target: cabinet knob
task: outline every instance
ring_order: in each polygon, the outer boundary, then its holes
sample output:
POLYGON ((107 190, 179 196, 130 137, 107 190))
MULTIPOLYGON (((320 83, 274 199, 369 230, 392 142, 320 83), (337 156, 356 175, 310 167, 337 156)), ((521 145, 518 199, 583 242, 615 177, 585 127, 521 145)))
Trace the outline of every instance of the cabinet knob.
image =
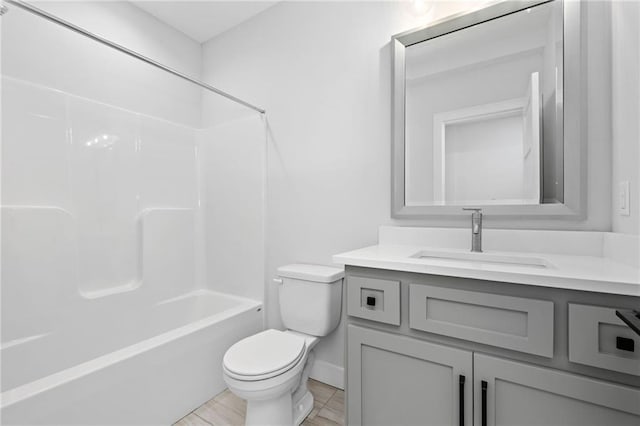
POLYGON ((366 301, 366 305, 369 306, 374 307, 376 304, 376 298, 371 296, 367 296, 366 301))
POLYGON ((616 348, 620 350, 632 352, 635 350, 634 345, 635 343, 633 339, 620 336, 616 336, 616 348))

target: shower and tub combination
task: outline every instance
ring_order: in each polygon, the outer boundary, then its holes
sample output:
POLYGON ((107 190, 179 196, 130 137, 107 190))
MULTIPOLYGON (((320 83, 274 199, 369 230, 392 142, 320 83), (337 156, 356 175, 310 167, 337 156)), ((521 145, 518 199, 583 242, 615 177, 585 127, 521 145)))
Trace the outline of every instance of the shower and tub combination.
POLYGON ((232 344, 263 329, 263 180, 265 133, 261 109, 87 31, 59 17, 20 2, 8 1, 2 15, 2 370, 2 424, 170 424, 224 389, 221 358, 232 344), (231 239, 255 247, 256 253, 241 258, 245 267, 237 271, 231 239), (240 206, 225 188, 231 180, 245 198, 240 206), (233 152, 246 153, 240 162, 233 152), (234 209, 243 209, 244 215, 234 214, 234 209))

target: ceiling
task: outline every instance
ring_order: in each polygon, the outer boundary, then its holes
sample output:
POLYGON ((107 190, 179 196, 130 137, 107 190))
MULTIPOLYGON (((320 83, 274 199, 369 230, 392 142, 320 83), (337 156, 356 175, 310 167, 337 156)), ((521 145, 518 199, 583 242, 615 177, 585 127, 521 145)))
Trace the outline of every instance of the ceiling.
POLYGON ((217 0, 203 1, 176 0, 168 1, 150 1, 139 0, 130 2, 198 42, 202 43, 247 20, 279 2, 277 1, 221 1, 217 0))

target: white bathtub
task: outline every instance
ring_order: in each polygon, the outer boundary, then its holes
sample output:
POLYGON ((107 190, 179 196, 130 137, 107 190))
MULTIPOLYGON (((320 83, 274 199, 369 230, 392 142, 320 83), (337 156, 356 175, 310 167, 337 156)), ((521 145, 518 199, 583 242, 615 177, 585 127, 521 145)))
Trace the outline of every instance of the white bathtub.
POLYGON ((107 302, 91 311, 78 316, 82 321, 69 317, 65 327, 55 326, 58 330, 19 337, 2 344, 2 366, 1 421, 3 425, 21 424, 92 425, 159 425, 172 423, 225 388, 221 372, 222 358, 227 348, 238 340, 264 328, 261 302, 203 290, 158 303, 145 309, 137 309, 107 302))

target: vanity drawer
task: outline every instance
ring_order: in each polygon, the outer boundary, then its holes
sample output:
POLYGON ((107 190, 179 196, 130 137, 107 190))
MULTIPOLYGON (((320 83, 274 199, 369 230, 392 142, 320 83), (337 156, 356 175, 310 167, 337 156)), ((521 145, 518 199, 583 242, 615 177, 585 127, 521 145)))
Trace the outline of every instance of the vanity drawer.
POLYGON ((347 278, 347 311, 348 315, 385 323, 395 325, 400 325, 400 281, 394 281, 355 276, 352 275, 347 278))
POLYGON ((640 376, 640 338, 616 316, 614 308, 569 303, 569 360, 572 362, 640 376))
POLYGON ((409 292, 409 324, 410 328, 533 354, 553 358, 554 312, 553 302, 541 300, 515 297, 415 284, 411 284, 409 292))

